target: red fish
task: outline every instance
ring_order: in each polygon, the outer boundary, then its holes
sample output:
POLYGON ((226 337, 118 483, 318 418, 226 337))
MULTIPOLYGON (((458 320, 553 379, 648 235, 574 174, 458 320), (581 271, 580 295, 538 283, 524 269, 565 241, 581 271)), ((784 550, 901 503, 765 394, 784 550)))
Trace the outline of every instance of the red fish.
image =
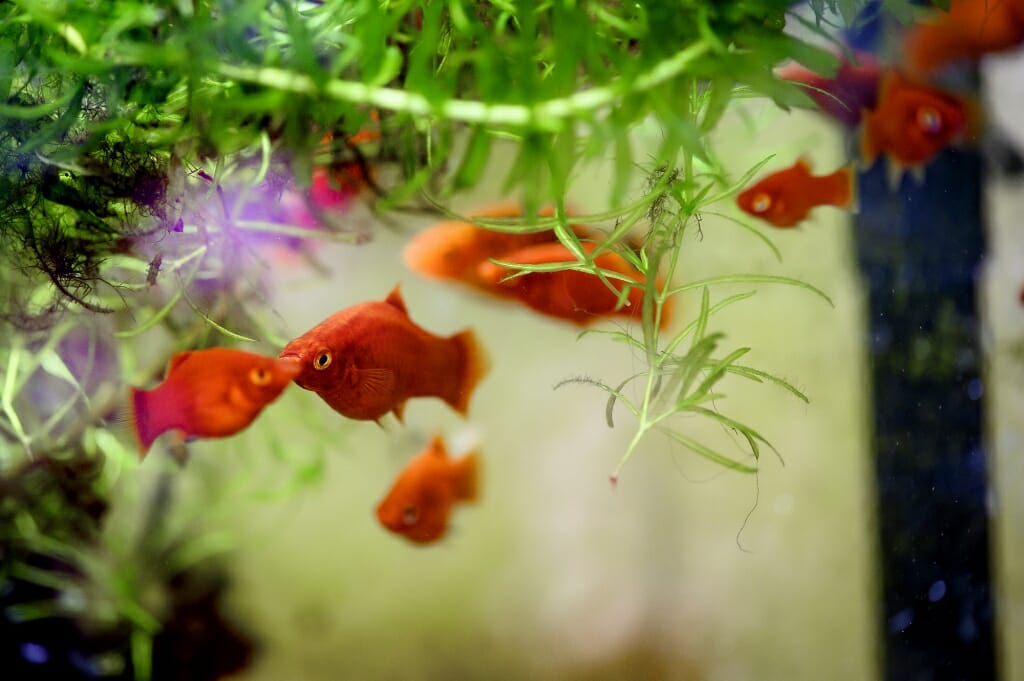
MULTIPOLYGON (((488 286, 506 292, 537 312, 584 326, 609 316, 640 317, 643 296, 643 276, 620 255, 607 251, 596 256, 595 262, 598 267, 625 275, 638 284, 629 288, 623 307, 616 309, 620 295, 610 290, 595 274, 572 270, 549 272, 532 272, 509 278, 516 270, 488 261, 481 263, 477 269, 479 279, 488 286)), ((514 264, 576 263, 576 258, 560 241, 529 246, 507 254, 499 254, 495 259, 514 264)), ((620 293, 627 284, 623 281, 609 278, 610 282, 620 293)), ((597 244, 583 243, 584 251, 592 254, 597 244)), ((662 327, 667 326, 669 314, 662 314, 662 327)))
POLYGON ((855 56, 856 64, 843 57, 835 76, 830 78, 818 74, 802 66, 795 62, 775 72, 781 78, 810 86, 803 91, 817 103, 822 112, 833 117, 845 125, 853 128, 860 122, 863 109, 872 108, 876 105, 881 73, 881 69, 877 61, 870 54, 857 52, 855 56))
POLYGON ((420 327, 411 320, 397 285, 384 301, 364 302, 339 311, 286 345, 279 357, 296 363, 300 368, 294 380, 300 387, 315 392, 336 411, 349 418, 361 420, 378 420, 388 412, 394 412, 400 421, 406 400, 413 397, 430 396, 441 398, 460 414, 465 415, 471 395, 488 368, 486 357, 471 329, 446 337, 435 336, 420 327))
POLYGON ((880 88, 878 107, 864 113, 864 122, 861 133, 861 150, 864 161, 869 165, 881 154, 885 154, 895 167, 921 167, 945 148, 972 135, 976 116, 971 102, 927 85, 916 83, 895 71, 889 71, 883 78, 880 88))
POLYGON ((128 404, 129 416, 143 456, 160 434, 170 430, 180 431, 185 437, 225 437, 236 433, 247 427, 267 405, 275 400, 300 371, 294 363, 226 347, 175 353, 170 360, 165 380, 154 389, 147 390, 131 387, 128 404))
MULTIPOLYGON (((557 241, 553 230, 525 233, 507 233, 482 228, 468 222, 456 221, 445 221, 436 224, 418 234, 404 249, 403 258, 407 266, 418 273, 431 278, 456 281, 487 293, 503 294, 479 279, 477 267, 488 259, 532 245, 557 241)), ((476 212, 471 217, 487 218, 522 217, 522 211, 517 205, 509 203, 491 206, 476 212)), ((574 224, 573 228, 580 237, 588 236, 583 228, 574 224)), ((551 216, 553 212, 550 208, 540 211, 540 216, 551 216)))
POLYGON ((446 534, 451 510, 455 503, 476 501, 478 493, 478 458, 475 451, 456 461, 450 459, 440 436, 434 436, 427 448, 408 463, 376 510, 377 519, 387 529, 415 543, 431 543, 440 539, 446 534))
POLYGON ((906 66, 913 73, 926 76, 952 62, 964 59, 976 60, 987 54, 1008 50, 1024 42, 1024 0, 952 0, 948 12, 936 12, 931 20, 917 24, 906 33, 903 45, 903 53, 906 66))
POLYGON ((809 162, 802 157, 793 166, 769 175, 738 194, 736 201, 741 210, 780 228, 794 227, 806 218, 811 210, 818 206, 829 205, 845 208, 850 206, 854 197, 855 175, 849 166, 841 168, 830 174, 822 176, 812 176, 809 162))

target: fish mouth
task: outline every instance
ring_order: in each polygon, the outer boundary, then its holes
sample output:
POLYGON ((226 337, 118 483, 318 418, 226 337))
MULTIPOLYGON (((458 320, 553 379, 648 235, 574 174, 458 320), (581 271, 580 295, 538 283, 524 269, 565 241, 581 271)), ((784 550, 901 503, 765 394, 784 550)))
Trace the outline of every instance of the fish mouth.
POLYGON ((279 354, 277 365, 283 374, 287 375, 289 379, 294 379, 301 374, 303 367, 303 360, 300 354, 295 353, 279 354))

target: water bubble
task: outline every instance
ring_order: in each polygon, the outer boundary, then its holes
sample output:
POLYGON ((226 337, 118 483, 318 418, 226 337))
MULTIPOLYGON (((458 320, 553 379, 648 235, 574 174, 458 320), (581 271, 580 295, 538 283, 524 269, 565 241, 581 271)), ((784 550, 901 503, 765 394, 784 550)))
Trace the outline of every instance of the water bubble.
POLYGON ((888 624, 889 633, 899 633, 909 627, 913 620, 914 616, 913 608, 908 607, 898 612, 889 619, 888 624))
POLYGON ((971 380, 967 387, 967 393, 970 400, 976 401, 982 397, 984 390, 982 381, 978 378, 971 380))

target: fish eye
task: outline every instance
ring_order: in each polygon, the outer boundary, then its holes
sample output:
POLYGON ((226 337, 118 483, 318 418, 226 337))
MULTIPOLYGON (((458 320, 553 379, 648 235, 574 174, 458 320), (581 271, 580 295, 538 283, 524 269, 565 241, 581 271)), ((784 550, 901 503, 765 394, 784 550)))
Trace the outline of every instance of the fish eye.
POLYGON ((328 350, 323 350, 318 353, 313 362, 314 369, 319 370, 323 370, 329 367, 332 361, 332 353, 328 350))
POLYGON ((753 199, 751 203, 751 209, 756 213, 764 213, 772 206, 772 200, 771 196, 765 193, 758 193, 753 199))
POLYGON ((272 379, 272 375, 270 371, 263 367, 255 367, 249 371, 249 379, 254 385, 261 386, 268 385, 272 379))
POLYGON ((940 114, 934 107, 928 106, 918 108, 916 116, 917 123, 922 130, 930 134, 934 134, 941 131, 943 122, 940 114))
POLYGON ((419 518, 419 509, 415 506, 409 506, 403 509, 402 518, 403 524, 407 526, 414 524, 419 518))

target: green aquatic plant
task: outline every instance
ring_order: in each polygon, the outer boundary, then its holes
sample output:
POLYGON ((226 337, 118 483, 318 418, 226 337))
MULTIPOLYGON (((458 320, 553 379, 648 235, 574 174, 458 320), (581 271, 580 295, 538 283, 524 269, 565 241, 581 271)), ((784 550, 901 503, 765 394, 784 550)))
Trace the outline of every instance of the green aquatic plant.
MULTIPOLYGON (((781 378, 742 363, 747 347, 728 348, 725 337, 711 328, 714 315, 769 284, 783 284, 828 297, 810 284, 780 276, 729 273, 682 283, 675 270, 681 253, 703 229, 731 228, 782 256, 762 232, 721 208, 764 164, 730 178, 710 139, 735 100, 765 96, 783 108, 812 106, 803 91, 773 76, 773 67, 791 58, 825 75, 837 67, 832 53, 786 31, 788 24, 828 41, 832 26, 853 23, 865 0, 810 0, 807 12, 785 0, 634 0, 158 0, 13 0, 0 5, 0 338, 0 476, 71 453, 98 465, 79 481, 103 501, 136 479, 137 458, 112 428, 124 384, 142 385, 159 375, 172 351, 205 346, 256 342, 278 347, 286 341, 268 304, 260 239, 285 240, 298 250, 309 239, 361 244, 374 236, 340 210, 317 209, 310 190, 314 170, 356 164, 367 179, 366 200, 382 219, 408 209, 451 216, 450 199, 480 186, 503 155, 513 156, 501 191, 521 197, 526 219, 478 222, 489 229, 520 231, 553 228, 576 261, 542 266, 513 266, 525 272, 575 269, 626 283, 621 302, 634 282, 594 264, 600 253, 613 250, 645 276, 639 328, 587 332, 621 343, 644 360, 642 371, 621 380, 586 380, 608 393, 607 420, 613 426, 618 404, 635 418, 636 429, 614 476, 646 435, 655 431, 732 470, 752 472, 766 440, 756 429, 719 411, 727 376, 774 384, 806 401, 806 396, 781 378), (568 197, 585 164, 605 159, 613 166, 608 208, 571 221, 612 225, 590 252, 569 227, 568 197), (749 446, 750 460, 732 458, 690 437, 676 417, 700 415, 740 434, 749 446), (697 316, 668 337, 660 323, 667 301, 691 289, 702 296, 697 316), (283 197, 297 198, 318 220, 313 229, 281 206, 283 197), (718 286, 743 283, 755 289, 717 298, 718 286), (351 138, 362 130, 378 130, 380 137, 357 145, 351 138), (654 147, 637 142, 644 130, 656 130, 654 147), (553 203, 553 217, 535 217, 538 207, 553 203), (637 197, 637 177, 649 180, 637 197)), ((77 577, 29 570, 18 575, 70 593, 87 583, 116 620, 128 623, 133 675, 148 679, 154 638, 164 624, 145 598, 151 576, 134 571, 135 553, 111 557, 91 544, 101 539, 61 534, 24 507, 2 506, 15 540, 76 570, 77 577)), ((130 545, 184 568, 221 545, 202 539, 157 547, 130 545)), ((299 459, 273 451, 293 471, 281 496, 322 478, 323 458, 299 459)), ((70 515, 84 497, 48 497, 52 512, 70 515)), ((881 11, 905 16, 912 0, 885 0, 881 11)))

